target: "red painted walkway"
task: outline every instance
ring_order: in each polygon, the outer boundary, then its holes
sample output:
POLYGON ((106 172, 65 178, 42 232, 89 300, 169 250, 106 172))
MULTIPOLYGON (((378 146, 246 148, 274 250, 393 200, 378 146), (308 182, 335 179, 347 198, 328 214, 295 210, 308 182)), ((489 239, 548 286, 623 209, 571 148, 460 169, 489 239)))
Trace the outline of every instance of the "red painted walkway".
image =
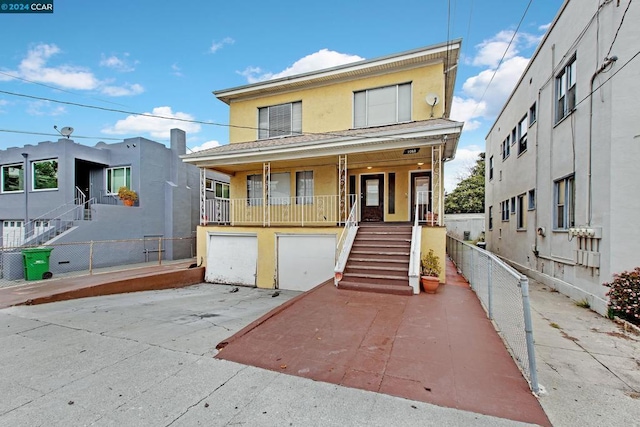
POLYGON ((437 293, 412 296, 385 295, 338 289, 329 281, 292 300, 253 323, 220 345, 219 358, 317 380, 504 418, 543 425, 551 424, 486 315, 474 293, 448 259, 447 272, 447 285, 441 285, 437 293))

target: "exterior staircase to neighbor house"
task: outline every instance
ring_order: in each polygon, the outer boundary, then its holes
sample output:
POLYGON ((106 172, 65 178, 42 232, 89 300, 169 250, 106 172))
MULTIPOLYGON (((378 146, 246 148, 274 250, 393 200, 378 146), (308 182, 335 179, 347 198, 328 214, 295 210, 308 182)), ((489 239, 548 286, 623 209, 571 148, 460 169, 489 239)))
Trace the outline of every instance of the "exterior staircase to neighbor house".
POLYGON ((338 282, 338 289, 345 289, 403 295, 413 295, 413 289, 409 284, 408 276, 411 242, 412 227, 410 223, 395 224, 383 223, 360 223, 352 248, 347 261, 342 280, 338 282))

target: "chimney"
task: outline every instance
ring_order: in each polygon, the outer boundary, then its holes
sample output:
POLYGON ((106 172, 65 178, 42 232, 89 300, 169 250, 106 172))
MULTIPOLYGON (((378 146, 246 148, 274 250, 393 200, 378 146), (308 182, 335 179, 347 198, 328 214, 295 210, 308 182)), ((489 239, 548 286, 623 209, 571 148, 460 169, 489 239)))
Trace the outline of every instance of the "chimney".
POLYGON ((174 153, 174 155, 178 156, 186 154, 186 133, 182 130, 175 128, 170 130, 170 139, 171 149, 174 153))

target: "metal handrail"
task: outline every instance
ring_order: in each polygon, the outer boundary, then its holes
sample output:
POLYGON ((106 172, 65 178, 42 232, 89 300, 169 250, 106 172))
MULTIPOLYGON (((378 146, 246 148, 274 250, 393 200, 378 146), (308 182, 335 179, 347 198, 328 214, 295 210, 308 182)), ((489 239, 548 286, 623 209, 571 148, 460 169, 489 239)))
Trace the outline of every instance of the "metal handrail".
POLYGON ((416 194, 414 212, 414 223, 412 229, 412 233, 409 266, 409 283, 413 290, 414 294, 419 294, 419 279, 421 271, 420 264, 421 256, 420 258, 421 240, 421 227, 419 224, 419 213, 418 208, 419 202, 418 191, 416 194))
POLYGON ((334 284, 337 286, 342 277, 350 251, 358 229, 357 214, 357 199, 353 196, 353 205, 344 227, 340 236, 336 247, 338 255, 335 268, 334 269, 334 284))

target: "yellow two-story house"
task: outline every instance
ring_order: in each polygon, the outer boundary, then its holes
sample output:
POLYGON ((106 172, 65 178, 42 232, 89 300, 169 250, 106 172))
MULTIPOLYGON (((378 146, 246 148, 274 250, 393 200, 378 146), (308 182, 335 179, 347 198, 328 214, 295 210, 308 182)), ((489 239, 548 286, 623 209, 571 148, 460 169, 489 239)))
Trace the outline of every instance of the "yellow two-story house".
MULTIPOLYGON (((307 290, 331 278, 341 288, 411 294, 419 292, 420 255, 433 248, 443 267, 445 259, 444 196, 443 176, 445 162, 454 157, 463 123, 449 120, 461 40, 449 42, 312 72, 216 91, 214 95, 229 106, 229 144, 183 156, 183 160, 202 168, 200 225, 198 229, 197 259, 206 266, 206 280, 210 282, 247 285, 268 288, 307 290), (229 198, 205 199, 205 169, 230 175, 229 198)), ((439 280, 445 281, 444 268, 439 280)))

